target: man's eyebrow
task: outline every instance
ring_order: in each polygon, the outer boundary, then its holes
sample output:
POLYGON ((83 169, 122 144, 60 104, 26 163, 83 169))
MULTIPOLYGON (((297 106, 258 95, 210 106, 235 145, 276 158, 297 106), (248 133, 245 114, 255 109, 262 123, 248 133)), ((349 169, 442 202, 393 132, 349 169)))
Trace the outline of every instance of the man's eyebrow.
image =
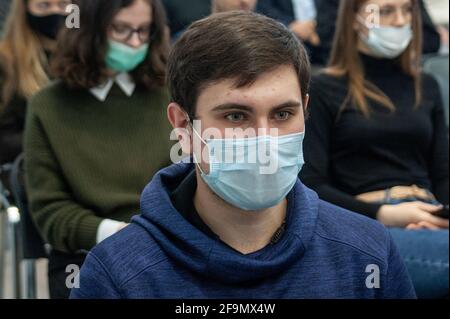
MULTIPOLYGON (((240 104, 236 103, 226 103, 217 106, 212 109, 213 112, 227 111, 232 110, 238 110, 245 111, 250 113, 254 111, 254 108, 247 105, 240 104)), ((278 110, 291 107, 301 107, 302 105, 303 104, 299 101, 295 100, 291 100, 274 107, 273 110, 278 110)))
POLYGON ((275 107, 273 110, 273 111, 277 112, 276 111, 288 108, 299 108, 303 106, 302 102, 294 100, 283 103, 283 104, 280 105, 275 107))
POLYGON ((227 103, 216 106, 211 110, 215 112, 234 110, 240 110, 248 112, 253 112, 253 108, 249 106, 241 104, 235 103, 227 103))

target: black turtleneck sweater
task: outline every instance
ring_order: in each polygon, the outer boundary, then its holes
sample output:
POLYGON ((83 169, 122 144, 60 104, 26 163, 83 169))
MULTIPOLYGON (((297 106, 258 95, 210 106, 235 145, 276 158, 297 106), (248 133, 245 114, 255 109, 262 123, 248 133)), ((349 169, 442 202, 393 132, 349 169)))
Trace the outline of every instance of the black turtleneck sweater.
POLYGON ((389 97, 396 107, 396 111, 392 112, 374 102, 370 102, 372 113, 368 119, 352 105, 347 105, 342 113, 338 113, 348 93, 348 82, 345 77, 337 78, 323 73, 313 78, 310 96, 310 117, 306 124, 306 135, 304 149, 306 164, 300 175, 303 182, 316 191, 322 199, 356 212, 375 218, 381 205, 364 203, 355 199, 355 195, 402 185, 416 185, 431 190, 440 202, 449 204, 449 160, 448 135, 440 92, 436 81, 430 76, 423 73, 422 100, 419 106, 415 109, 415 92, 413 79, 402 72, 395 60, 377 59, 365 55, 361 55, 366 77, 389 97))

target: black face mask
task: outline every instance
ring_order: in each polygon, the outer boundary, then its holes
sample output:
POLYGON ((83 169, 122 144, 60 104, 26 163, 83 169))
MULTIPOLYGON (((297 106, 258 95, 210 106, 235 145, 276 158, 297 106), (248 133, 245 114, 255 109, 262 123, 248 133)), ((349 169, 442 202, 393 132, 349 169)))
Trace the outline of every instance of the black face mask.
POLYGON ((58 33, 60 29, 64 24, 66 17, 65 15, 55 14, 43 16, 37 16, 27 12, 27 19, 29 24, 32 29, 41 34, 51 39, 56 39, 58 33))

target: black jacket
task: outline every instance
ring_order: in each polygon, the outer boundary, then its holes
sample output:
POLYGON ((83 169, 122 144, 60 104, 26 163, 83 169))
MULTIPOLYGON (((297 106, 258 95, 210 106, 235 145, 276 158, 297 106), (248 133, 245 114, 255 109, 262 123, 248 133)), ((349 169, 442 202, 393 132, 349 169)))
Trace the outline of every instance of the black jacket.
MULTIPOLYGON (((22 140, 24 128, 27 101, 25 99, 15 95, 10 102, 6 105, 0 100, 0 164, 10 163, 14 161, 17 156, 22 152, 22 140)), ((2 81, 0 74, 0 76, 0 89, 2 81)))
POLYGON ((171 30, 171 35, 173 36, 182 31, 186 29, 191 23, 195 21, 203 18, 207 16, 211 13, 211 0, 197 0, 193 1, 179 0, 162 0, 163 4, 165 8, 167 15, 169 26, 171 30))

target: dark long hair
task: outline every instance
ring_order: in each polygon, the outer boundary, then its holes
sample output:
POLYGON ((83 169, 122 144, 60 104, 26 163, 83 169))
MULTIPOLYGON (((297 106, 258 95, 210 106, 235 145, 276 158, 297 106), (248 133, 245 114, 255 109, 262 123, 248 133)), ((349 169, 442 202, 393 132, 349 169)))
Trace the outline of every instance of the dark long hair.
MULTIPOLYGON (((60 79, 70 87, 88 89, 102 84, 109 76, 105 63, 105 57, 108 48, 107 41, 107 31, 112 22, 114 17, 120 10, 133 4, 135 0, 77 0, 73 2, 80 7, 80 29, 65 29, 58 41, 58 45, 51 64, 51 74, 56 78, 60 79)), ((153 35, 150 42, 149 51, 145 61, 140 64, 131 74, 136 84, 151 88, 157 86, 163 86, 165 81, 165 71, 169 47, 169 34, 164 10, 160 0, 144 0, 152 6, 152 25, 153 35)))

